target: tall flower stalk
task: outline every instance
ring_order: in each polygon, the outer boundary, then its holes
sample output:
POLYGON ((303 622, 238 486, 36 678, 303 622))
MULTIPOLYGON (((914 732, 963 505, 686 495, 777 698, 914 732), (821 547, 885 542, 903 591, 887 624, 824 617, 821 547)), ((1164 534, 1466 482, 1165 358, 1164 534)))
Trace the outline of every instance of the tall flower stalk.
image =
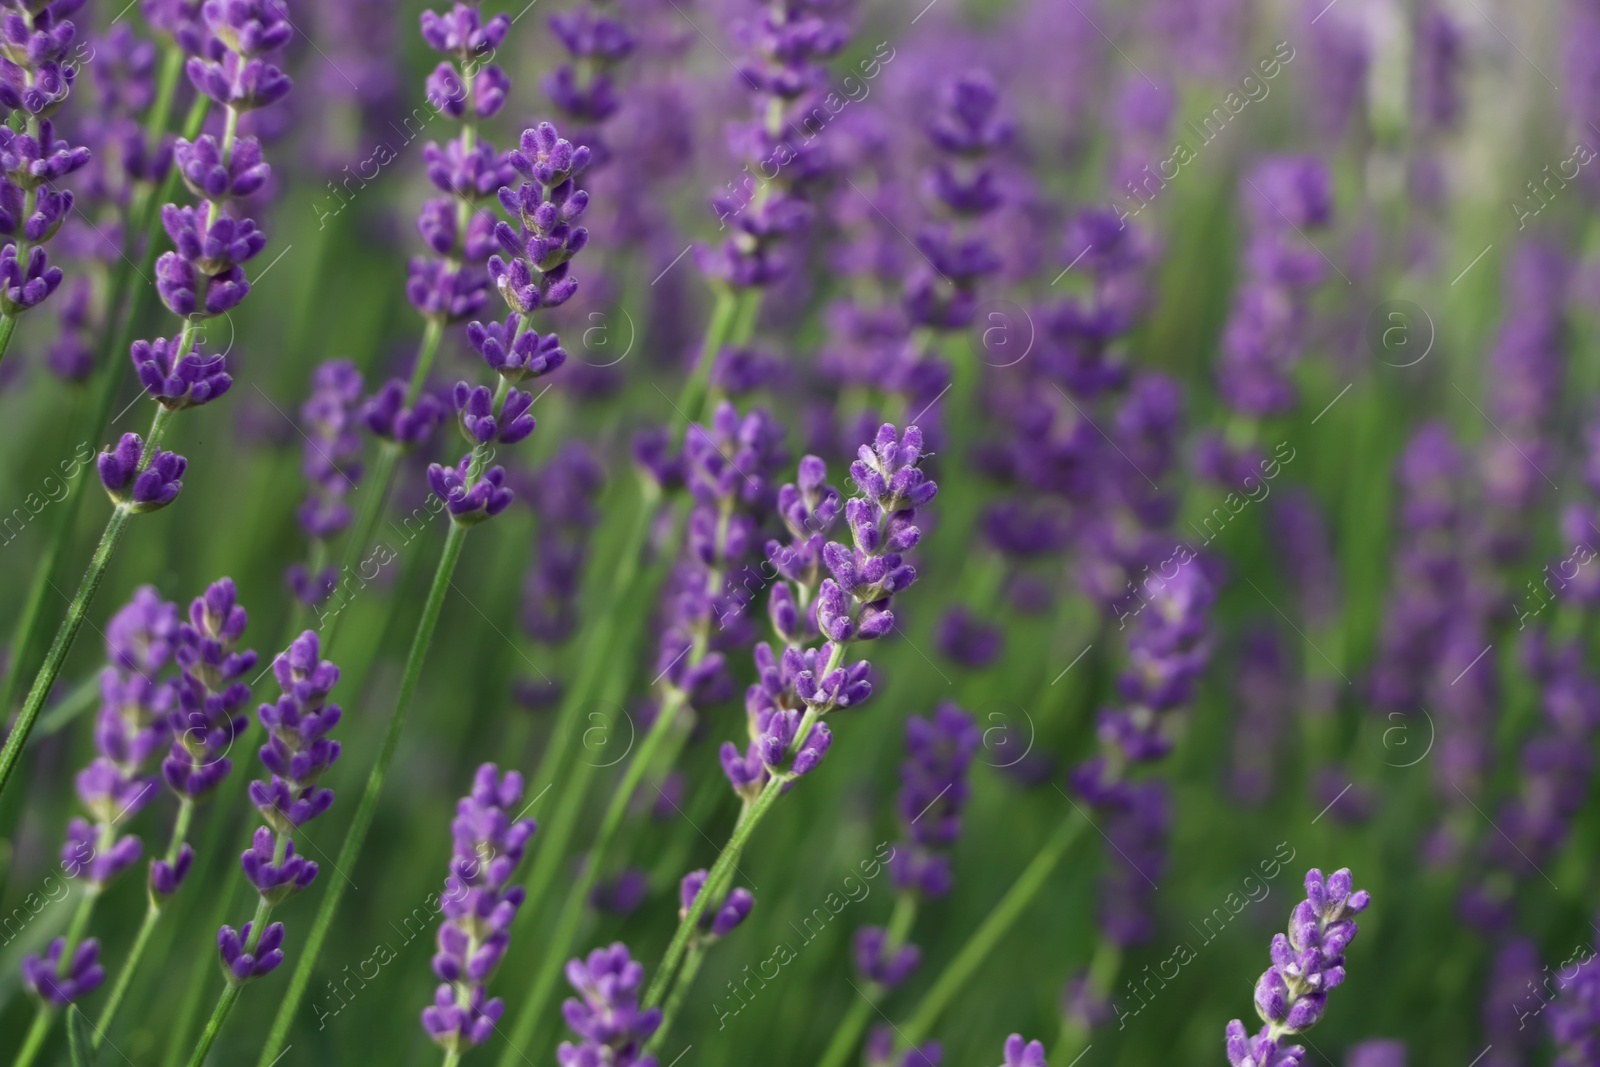
MULTIPOLYGON (((504 155, 504 169, 525 179, 519 186, 501 185, 497 199, 516 223, 496 222, 492 236, 505 254, 489 258, 489 275, 510 312, 505 322, 473 322, 467 334, 493 376, 495 387, 458 382, 452 393, 459 429, 472 449, 453 466, 432 464, 427 481, 450 515, 450 529, 402 671, 400 688, 378 756, 336 862, 340 869, 352 868, 362 850, 376 807, 468 530, 505 510, 512 498, 503 467, 487 465, 497 446, 518 443, 533 431, 532 394, 515 387, 560 368, 567 356, 556 334, 540 335, 532 329, 533 317, 540 309, 559 306, 576 293, 577 281, 570 273, 570 261, 587 243, 587 231, 577 224, 589 202, 587 193, 577 188, 575 178, 589 162, 590 150, 562 139, 553 125, 545 123, 523 132, 518 149, 504 155)), ((343 894, 343 881, 330 886, 314 921, 305 955, 301 958, 262 1054, 262 1064, 271 1064, 279 1054, 343 894)), ((412 288, 420 277, 440 277, 440 271, 413 271, 412 288)))
POLYGON ((308 887, 318 875, 318 865, 295 852, 293 837, 304 825, 326 812, 334 799, 332 790, 320 785, 318 780, 341 755, 341 743, 326 736, 342 719, 341 708, 326 701, 339 679, 339 668, 321 657, 317 634, 307 630, 274 662, 275 672, 283 691, 277 703, 260 705, 257 715, 269 738, 257 753, 269 777, 249 783, 249 797, 266 824, 255 829, 251 847, 242 854, 241 865, 247 879, 257 889, 258 901, 253 918, 238 930, 223 924, 216 939, 226 985, 189 1062, 196 1067, 202 1064, 246 984, 271 972, 283 961, 284 924, 268 922, 274 907, 308 887))
MULTIPOLYGON (((709 903, 724 898, 741 851, 783 791, 818 765, 833 741, 824 716, 837 708, 858 705, 871 695, 867 661, 844 665, 850 644, 880 638, 895 629, 892 595, 911 586, 917 573, 903 558, 921 539, 915 515, 938 491, 918 466, 922 455, 922 431, 911 425, 902 435, 885 423, 871 444, 862 446, 850 472, 860 494, 849 499, 844 510, 854 544, 824 543, 817 554, 831 575, 820 582, 813 612, 802 613, 790 580, 776 582, 770 601, 774 628, 786 644, 780 657, 764 644, 756 650, 761 679, 747 697, 748 742, 744 749, 726 742, 719 753, 724 771, 743 805, 733 833, 680 922, 645 999, 648 1006, 662 1004, 709 903)), ((679 981, 693 980, 690 967, 679 981)))
MULTIPOLYGON (((684 717, 726 699, 733 690, 724 652, 740 644, 755 575, 749 570, 761 519, 772 503, 771 474, 783 457, 781 428, 769 413, 759 410, 742 417, 731 403, 719 404, 710 426, 692 425, 686 438, 681 466, 692 498, 686 543, 666 591, 666 620, 656 660, 659 701, 651 724, 608 802, 583 869, 567 892, 550 948, 511 1031, 509 1054, 530 1040, 559 979, 559 962, 573 948, 582 914, 639 784, 660 758, 671 736, 686 737, 684 717)), ((574 772, 546 828, 548 836, 529 880, 531 900, 540 901, 566 860, 565 848, 580 816, 593 768, 574 772)))
POLYGON ((487 999, 483 989, 508 947, 512 922, 525 897, 521 887, 508 885, 536 828, 534 821, 507 815, 521 803, 523 777, 513 770, 501 776, 494 763, 479 767, 471 793, 460 801, 452 827, 453 851, 441 907, 446 919, 438 934, 439 951, 432 960, 433 971, 440 980, 433 1005, 422 1011, 422 1023, 429 1036, 445 1050, 445 1067, 453 1067, 465 1052, 489 1039, 505 1007, 499 998, 487 999))
MULTIPOLYGON (((488 301, 487 261, 495 246, 494 217, 482 205, 516 179, 507 157, 481 136, 478 124, 495 116, 503 107, 511 84, 503 69, 491 61, 509 33, 512 18, 503 13, 485 19, 478 0, 454 3, 446 12, 423 11, 420 33, 428 46, 443 57, 426 80, 427 101, 432 110, 461 124, 458 134, 442 146, 430 140, 423 148, 425 173, 440 195, 424 204, 416 224, 430 254, 412 257, 405 290, 408 301, 425 321, 410 379, 394 378, 384 383, 364 404, 359 416, 381 441, 366 482, 366 498, 348 537, 336 581, 360 564, 383 512, 399 458, 427 438, 443 413, 424 389, 446 328, 481 314, 488 301)), ((330 643, 345 614, 340 610, 325 616, 321 633, 330 643)))
POLYGON ((183 322, 177 337, 134 342, 129 353, 141 384, 159 406, 145 437, 129 432, 97 461, 101 481, 113 503, 112 515, 29 692, 17 723, 0 754, 0 790, 4 789, 131 518, 169 505, 181 490, 186 458, 160 449, 173 413, 217 399, 232 385, 222 356, 198 352, 205 320, 228 312, 243 300, 251 288, 242 265, 263 250, 267 239, 252 219, 229 216, 223 209, 231 199, 251 195, 263 186, 270 172, 256 138, 237 134, 242 114, 279 102, 290 92, 291 81, 269 58, 294 32, 274 0, 250 0, 239 3, 206 5, 202 13, 209 40, 186 64, 187 76, 201 94, 226 109, 222 135, 180 141, 175 148, 175 167, 199 202, 193 206, 164 205, 159 216, 174 247, 155 261, 156 290, 163 303, 183 322))
MULTIPOLYGON (((161 223, 154 206, 175 194, 178 176, 174 167, 161 165, 167 154, 164 144, 186 55, 201 47, 200 24, 190 19, 181 31, 164 7, 147 2, 149 20, 167 33, 153 102, 148 106, 142 132, 123 141, 134 186, 121 213, 122 247, 110 277, 104 311, 93 349, 96 376, 87 424, 90 440, 98 439, 112 419, 125 364, 116 355, 126 349, 155 292, 151 287, 132 288, 134 275, 148 279, 154 267, 161 223)), ((60 556, 68 546, 89 477, 87 465, 71 480, 66 499, 53 509, 45 537, 46 545, 13 630, 11 663, 0 686, 0 716, 8 712, 21 686, 23 666, 32 660, 36 645, 42 641, 46 600, 60 556)), ((184 137, 197 137, 212 100, 199 94, 181 126, 184 137)), ((109 38, 104 48, 122 48, 121 39, 109 38)), ((0 759, 0 790, 5 785, 4 761, 0 759)))
POLYGON ((1300 1067, 1305 1061, 1305 1047, 1287 1042, 1315 1025, 1325 1012, 1328 994, 1346 979, 1344 952, 1358 931, 1354 917, 1369 907, 1370 895, 1365 891, 1353 891, 1351 872, 1344 868, 1327 877, 1314 868, 1305 877, 1306 898, 1293 909, 1287 934, 1274 934, 1271 953, 1273 963, 1257 982, 1254 999, 1263 1027, 1254 1036, 1248 1034, 1241 1020, 1231 1020, 1226 1029, 1226 1046, 1230 1067, 1300 1067))

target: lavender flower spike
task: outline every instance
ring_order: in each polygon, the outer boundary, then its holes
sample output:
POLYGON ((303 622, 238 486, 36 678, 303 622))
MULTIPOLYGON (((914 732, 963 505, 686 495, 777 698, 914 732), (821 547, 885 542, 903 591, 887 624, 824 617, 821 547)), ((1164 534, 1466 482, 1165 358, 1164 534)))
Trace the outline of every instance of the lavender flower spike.
POLYGON ((592 1067, 600 1063, 612 1067, 656 1067, 656 1058, 641 1051, 659 1027, 663 1018, 660 1008, 639 1009, 639 996, 644 976, 643 965, 631 959, 628 948, 618 941, 607 948, 593 950, 586 959, 574 959, 567 964, 567 978, 581 998, 570 998, 563 1003, 563 1015, 569 1027, 582 1039, 578 1044, 563 1042, 557 1052, 559 1067, 592 1067))
POLYGON ((1248 1036, 1241 1021, 1233 1020, 1226 1029, 1226 1047, 1231 1067, 1302 1067, 1306 1053, 1303 1045, 1283 1045, 1283 1039, 1305 1031, 1322 1019, 1328 993, 1345 979, 1344 951, 1358 931, 1353 917, 1366 909, 1371 899, 1366 891, 1352 891, 1351 872, 1343 868, 1325 879, 1321 871, 1313 868, 1305 877, 1307 899, 1297 904, 1291 915, 1288 934, 1275 934, 1271 950, 1272 964, 1257 982, 1255 994, 1256 1009, 1264 1024, 1256 1036, 1248 1036))
POLYGON ((219 957, 228 983, 237 985, 272 972, 282 961, 283 924, 262 925, 273 907, 311 885, 318 873, 318 865, 295 852, 291 834, 329 808, 333 792, 316 784, 320 775, 340 756, 340 745, 324 736, 341 718, 340 708, 325 701, 339 678, 339 669, 321 657, 317 633, 307 630, 274 660, 273 671, 283 694, 275 704, 261 704, 257 717, 270 737, 258 753, 269 774, 268 781, 251 781, 248 795, 269 825, 256 828, 251 847, 241 855, 241 868, 262 899, 255 920, 237 931, 225 925, 218 932, 219 957))
POLYGON ((486 999, 484 988, 508 947, 510 926, 525 896, 521 886, 507 886, 537 828, 533 819, 515 819, 507 813, 518 808, 523 792, 523 776, 512 770, 502 776, 494 763, 480 765, 470 794, 459 801, 456 818, 452 822, 453 852, 440 907, 446 918, 438 933, 438 950, 431 964, 440 981, 433 1004, 421 1011, 422 1025, 431 1038, 455 1057, 490 1038, 505 1006, 500 998, 486 999))

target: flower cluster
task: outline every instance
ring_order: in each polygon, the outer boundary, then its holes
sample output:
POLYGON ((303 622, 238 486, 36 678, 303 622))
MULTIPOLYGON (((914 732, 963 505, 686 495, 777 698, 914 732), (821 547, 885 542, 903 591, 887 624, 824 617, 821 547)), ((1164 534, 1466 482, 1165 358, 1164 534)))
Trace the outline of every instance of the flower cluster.
POLYGON ((560 1067, 591 1067, 600 1063, 612 1067, 656 1067, 656 1057, 642 1053, 643 1047, 662 1023, 660 1008, 639 1009, 639 998, 644 976, 643 965, 631 959, 627 946, 618 941, 607 948, 594 949, 586 959, 574 959, 568 962, 565 975, 580 997, 564 1000, 562 1013, 569 1027, 581 1038, 580 1043, 562 1042, 557 1053, 560 1067))
POLYGON ((1245 176, 1246 188, 1241 192, 1252 230, 1245 252, 1246 278, 1236 294, 1222 342, 1218 388, 1230 407, 1244 415, 1257 418, 1287 412, 1296 402, 1296 390, 1290 376, 1306 336, 1307 294, 1321 282, 1326 264, 1304 235, 1329 226, 1333 210, 1332 181, 1326 165, 1313 156, 1283 156, 1266 159, 1245 176))
POLYGON ((58 188, 59 181, 88 164, 91 150, 57 138, 51 117, 62 106, 76 81, 77 69, 71 59, 78 32, 67 16, 79 3, 22 4, 8 11, 0 46, 0 104, 8 114, 19 113, 10 125, 0 129, 0 233, 8 239, 0 252, 0 314, 14 317, 44 302, 62 283, 62 270, 50 265, 43 245, 55 235, 73 208, 74 193, 58 188))
POLYGON ((922 431, 910 425, 901 436, 893 425, 883 424, 871 445, 862 445, 850 472, 860 494, 847 501, 844 511, 854 544, 823 542, 819 555, 831 576, 822 579, 812 600, 807 579, 816 579, 815 563, 804 563, 802 550, 815 552, 812 525, 831 526, 838 493, 824 485, 825 466, 812 456, 802 462, 802 485, 787 487, 781 498, 797 545, 770 548, 779 566, 802 577, 774 583, 769 614, 784 647, 780 654, 763 642, 755 651, 758 681, 747 690, 746 705, 749 742, 743 753, 729 741, 719 750, 723 769, 736 792, 751 801, 772 777, 789 782, 816 767, 831 744, 831 730, 822 719, 831 710, 859 705, 871 695, 868 662, 843 663, 849 643, 883 637, 893 630, 892 594, 910 587, 917 573, 903 558, 920 540, 915 513, 935 496, 938 487, 918 467, 922 454, 922 431))
MULTIPOLYGON (((338 359, 321 363, 312 374, 312 393, 301 407, 301 431, 305 438, 301 470, 309 485, 309 491, 297 514, 301 525, 312 541, 327 543, 351 523, 352 511, 345 498, 358 484, 363 472, 360 462, 361 443, 357 430, 357 415, 362 393, 362 378, 353 361, 338 359)), ((287 573, 289 587, 300 602, 314 607, 331 595, 339 579, 338 569, 330 563, 313 575, 305 564, 292 564, 287 573)))
POLYGON ((612 117, 620 106, 615 75, 616 68, 634 52, 638 42, 623 24, 605 14, 593 4, 587 3, 570 12, 551 15, 550 27, 570 58, 543 79, 542 86, 557 108, 575 124, 582 140, 595 151, 597 164, 605 162, 610 154, 599 134, 599 127, 612 117))
POLYGON ((1578 966, 1576 974, 1549 1006, 1548 1030, 1558 1054, 1553 1067, 1580 1067, 1600 1061, 1600 959, 1593 955, 1578 966))
POLYGON ((1291 915, 1288 934, 1275 934, 1271 952, 1273 963, 1256 983, 1255 1004, 1264 1026, 1252 1037, 1238 1019, 1228 1023, 1226 1045, 1231 1067, 1300 1067, 1305 1058, 1305 1047, 1283 1042, 1317 1024, 1326 1009, 1327 994, 1345 980, 1344 951, 1358 931, 1354 916, 1365 910, 1371 901, 1367 891, 1353 891, 1350 870, 1341 869, 1325 879, 1320 870, 1312 869, 1305 878, 1307 898, 1296 905, 1291 915))
MULTIPOLYGON (((227 313, 244 299, 251 288, 243 266, 263 250, 267 237, 252 219, 230 215, 230 202, 256 193, 271 175, 257 138, 238 136, 238 119, 243 113, 277 103, 288 94, 292 83, 271 58, 294 34, 280 0, 233 0, 202 4, 196 18, 165 10, 158 20, 190 54, 185 70, 195 89, 227 110, 222 135, 177 140, 172 157, 189 191, 200 200, 195 206, 163 205, 161 222, 174 247, 156 259, 156 289, 165 306, 184 321, 178 337, 134 341, 129 354, 143 388, 169 412, 206 403, 227 393, 232 381, 222 355, 198 352, 204 319, 227 313)), ((181 491, 185 458, 155 448, 160 433, 154 429, 149 450, 136 434, 125 434, 116 450, 100 454, 100 478, 114 501, 135 513, 165 506, 181 491)))
POLYGON ((1188 703, 1211 655, 1209 611, 1218 591, 1204 560, 1190 556, 1169 579, 1154 577, 1145 584, 1150 596, 1127 639, 1128 662, 1117 683, 1123 706, 1099 711, 1097 731, 1103 752, 1073 770, 1070 782, 1085 800, 1109 814, 1109 836, 1116 854, 1101 891, 1103 925, 1107 936, 1123 947, 1144 940, 1154 931, 1148 903, 1164 861, 1171 819, 1165 784, 1158 780, 1134 781, 1127 775, 1133 765, 1161 760, 1172 748, 1172 721, 1188 703))
POLYGON ((841 52, 848 40, 848 29, 829 0, 779 0, 736 26, 737 39, 749 50, 738 68, 742 85, 750 94, 752 119, 729 128, 728 143, 734 155, 747 163, 748 178, 739 187, 717 191, 711 202, 721 227, 731 231, 718 248, 700 250, 698 257, 704 272, 738 288, 766 287, 787 275, 794 255, 789 247, 815 216, 807 191, 831 169, 821 144, 802 134, 825 93, 827 61, 841 52))
POLYGON ((176 689, 176 706, 169 715, 172 745, 162 764, 163 779, 178 797, 198 801, 210 795, 230 772, 233 764, 228 754, 247 721, 241 709, 251 694, 245 678, 258 661, 254 650, 238 651, 238 643, 249 620, 246 611, 238 605, 233 580, 223 577, 191 603, 188 621, 179 627, 175 655, 182 672, 176 689))
POLYGON ((762 580, 751 563, 759 545, 762 521, 770 514, 774 498, 772 479, 785 459, 782 426, 763 408, 742 416, 731 402, 722 402, 707 425, 693 424, 686 433, 680 465, 691 499, 683 549, 664 593, 666 619, 658 649, 655 671, 669 689, 677 690, 691 707, 705 707, 727 698, 733 691, 726 658, 731 650, 748 647, 754 636, 747 611, 762 580))
POLYGON ((521 887, 508 885, 536 828, 532 819, 516 819, 511 814, 522 800, 523 778, 513 770, 501 775, 495 764, 483 764, 476 773, 471 793, 459 801, 452 827, 453 849, 441 909, 445 916, 431 966, 442 984, 437 987, 434 1004, 421 1011, 422 1023, 430 1038, 455 1055, 487 1041, 504 1010, 501 998, 486 999, 484 988, 508 947, 510 926, 525 895, 521 887))
POLYGON ((535 396, 515 387, 559 368, 567 356, 554 334, 541 337, 529 327, 533 311, 562 304, 576 291, 577 280, 569 275, 569 261, 587 242, 587 230, 573 224, 582 216, 589 194, 576 188, 575 177, 588 163, 590 151, 561 138, 553 125, 544 123, 523 132, 519 150, 506 153, 504 180, 498 184, 501 204, 518 218, 518 227, 498 221, 492 236, 512 258, 491 255, 487 269, 511 313, 504 324, 473 322, 467 336, 495 376, 496 389, 458 381, 452 395, 462 435, 474 448, 452 467, 432 463, 427 471, 430 487, 445 502, 454 524, 471 527, 501 512, 513 497, 502 466, 483 469, 486 452, 492 445, 517 443, 530 434, 536 425, 530 410, 535 396), (526 179, 514 190, 508 184, 517 173, 526 179))
POLYGON ((897 807, 908 840, 897 847, 890 867, 897 889, 929 896, 948 894, 952 883, 948 850, 956 842, 961 830, 961 813, 971 791, 967 780, 971 762, 983 739, 972 717, 952 703, 940 704, 930 719, 912 715, 906 722, 906 759, 900 767, 901 785, 897 807))
POLYGON ((241 855, 241 867, 262 900, 257 919, 237 930, 226 924, 218 930, 219 955, 226 979, 234 985, 271 973, 282 961, 283 923, 260 926, 273 907, 309 886, 318 874, 318 865, 296 852, 291 837, 296 830, 328 809, 333 799, 332 791, 318 784, 319 776, 340 756, 340 744, 325 736, 341 719, 341 709, 325 700, 339 679, 339 669, 329 661, 320 659, 320 644, 315 632, 305 631, 274 659, 273 672, 283 694, 275 704, 261 704, 256 715, 269 737, 257 752, 270 777, 250 782, 248 795, 267 825, 256 828, 250 848, 241 855))
MULTIPOLYGON (((136 835, 119 836, 119 827, 137 814, 155 793, 156 782, 148 764, 169 734, 168 715, 174 702, 173 684, 159 675, 173 662, 180 624, 176 605, 162 600, 154 587, 143 585, 106 626, 107 666, 101 676, 101 704, 94 735, 97 758, 75 778, 79 799, 94 821, 72 818, 61 854, 62 871, 95 893, 138 860, 143 845, 136 835)), ((28 954, 22 965, 23 982, 32 994, 59 1008, 94 990, 103 980, 98 939, 89 938, 68 952, 65 937, 55 937, 43 956, 28 954)))
POLYGON ((1001 112, 999 91, 987 71, 973 70, 945 84, 938 112, 928 122, 925 133, 941 157, 927 174, 926 185, 947 220, 923 226, 917 234, 917 245, 926 261, 918 263, 906 286, 906 306, 913 324, 951 331, 969 326, 977 311, 977 285, 1002 265, 984 221, 1000 207, 1004 199, 990 157, 1010 143, 1015 127, 1001 112))
MULTIPOLYGON (((720 902, 713 900, 702 910, 700 937, 714 940, 728 935, 746 919, 753 909, 755 901, 750 891, 742 887, 735 887, 725 894, 720 902)), ((707 881, 709 871, 699 869, 684 876, 680 884, 680 918, 686 918, 707 881)))
POLYGON ((419 255, 411 260, 406 295, 417 312, 439 323, 462 321, 481 312, 487 301, 487 280, 482 267, 490 252, 492 217, 476 212, 479 204, 513 179, 509 164, 494 145, 477 137, 477 123, 500 112, 511 83, 502 68, 490 61, 510 31, 511 17, 502 13, 485 20, 477 2, 456 2, 443 14, 428 10, 421 15, 421 35, 430 48, 444 56, 427 79, 426 90, 431 107, 462 122, 462 131, 442 147, 430 140, 423 148, 427 176, 442 195, 425 203, 417 225, 434 258, 419 255))

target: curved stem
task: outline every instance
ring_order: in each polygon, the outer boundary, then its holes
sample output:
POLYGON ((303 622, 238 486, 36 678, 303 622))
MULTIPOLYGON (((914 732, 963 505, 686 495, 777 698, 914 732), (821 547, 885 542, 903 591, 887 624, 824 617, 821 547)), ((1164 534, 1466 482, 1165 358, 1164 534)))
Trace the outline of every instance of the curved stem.
POLYGON ((1062 823, 941 974, 919 1003, 909 1020, 897 1029, 901 1041, 911 1046, 919 1044, 947 1006, 1043 887, 1050 875, 1083 831, 1088 822, 1081 812, 1076 812, 1062 823))
MULTIPOLYGON (((706 885, 718 885, 729 876, 749 838, 781 793, 784 781, 774 777, 748 808, 708 874, 706 885)), ((661 1004, 669 980, 682 959, 691 935, 697 929, 712 893, 701 892, 680 922, 658 968, 645 997, 645 1008, 661 1004)))
MULTIPOLYGON (((389 767, 393 760, 406 714, 419 682, 423 664, 464 544, 467 528, 452 522, 403 670, 398 696, 376 761, 368 777, 365 790, 334 865, 336 870, 352 871, 364 844, 389 767)), ((260 1063, 265 1067, 273 1063, 281 1051, 293 1017, 306 990, 317 959, 348 883, 340 878, 329 883, 290 982, 261 1053, 260 1063)))

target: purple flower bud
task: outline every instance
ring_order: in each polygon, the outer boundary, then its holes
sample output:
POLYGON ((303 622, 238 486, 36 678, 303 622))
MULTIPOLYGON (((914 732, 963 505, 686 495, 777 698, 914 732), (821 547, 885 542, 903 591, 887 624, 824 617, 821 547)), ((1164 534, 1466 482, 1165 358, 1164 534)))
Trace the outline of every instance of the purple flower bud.
POLYGON ((178 342, 157 337, 154 341, 133 341, 130 353, 140 383, 149 394, 170 410, 202 405, 226 393, 233 383, 222 355, 208 356, 192 351, 177 360, 178 342))
POLYGON ((129 433, 124 435, 115 449, 98 454, 98 469, 102 483, 112 500, 136 514, 157 510, 171 503, 182 489, 181 478, 186 469, 186 461, 183 456, 155 449, 145 464, 144 440, 137 434, 129 433))
POLYGON ((63 1008, 98 988, 104 978, 104 971, 99 962, 99 941, 90 937, 77 946, 64 973, 61 964, 67 940, 62 936, 52 938, 43 957, 33 954, 26 955, 21 966, 23 984, 30 994, 54 1008, 63 1008))

